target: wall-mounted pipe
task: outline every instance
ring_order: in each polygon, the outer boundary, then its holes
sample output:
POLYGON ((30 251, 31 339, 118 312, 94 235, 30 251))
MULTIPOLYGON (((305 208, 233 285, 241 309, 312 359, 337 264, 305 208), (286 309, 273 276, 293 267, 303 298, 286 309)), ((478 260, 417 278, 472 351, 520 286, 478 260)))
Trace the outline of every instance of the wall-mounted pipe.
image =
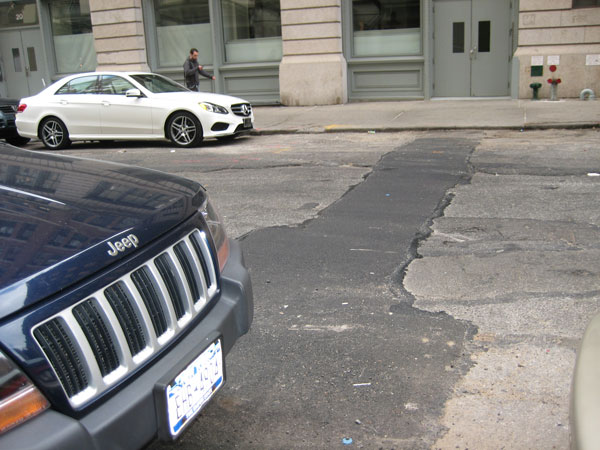
POLYGON ((538 100, 539 98, 538 94, 539 90, 542 86, 542 84, 538 82, 534 82, 529 85, 532 89, 533 91, 532 100, 538 100))
POLYGON ((583 100, 595 100, 595 98, 596 98, 593 90, 591 89, 583 89, 580 94, 580 99, 583 100))

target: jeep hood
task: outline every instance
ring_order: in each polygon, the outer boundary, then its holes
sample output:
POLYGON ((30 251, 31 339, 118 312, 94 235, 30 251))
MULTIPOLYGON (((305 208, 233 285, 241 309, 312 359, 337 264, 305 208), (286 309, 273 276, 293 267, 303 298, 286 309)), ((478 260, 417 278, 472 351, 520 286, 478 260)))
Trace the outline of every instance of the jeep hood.
POLYGON ((151 242, 195 213, 206 199, 206 193, 198 183, 156 171, 116 164, 28 151, 0 144, 0 318, 48 297, 101 270, 136 251, 136 246, 117 246, 123 251, 114 251, 114 243, 134 234, 138 248, 151 242))

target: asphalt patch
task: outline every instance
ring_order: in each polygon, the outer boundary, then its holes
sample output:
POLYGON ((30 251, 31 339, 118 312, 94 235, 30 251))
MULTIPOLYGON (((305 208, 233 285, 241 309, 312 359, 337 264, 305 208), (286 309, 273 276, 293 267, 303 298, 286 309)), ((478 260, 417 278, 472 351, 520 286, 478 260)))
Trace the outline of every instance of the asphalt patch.
POLYGON ((348 437, 358 448, 428 448, 443 430, 439 422, 444 404, 457 380, 468 370, 469 364, 464 345, 474 335, 474 328, 445 314, 429 313, 413 308, 411 295, 403 289, 398 272, 415 257, 415 241, 424 236, 433 217, 442 214, 447 190, 468 178, 468 157, 477 143, 458 139, 419 139, 384 156, 367 178, 315 218, 297 227, 269 228, 250 233, 242 243, 253 281, 255 300, 255 320, 250 333, 239 342, 227 359, 227 384, 174 448, 196 448, 200 441, 202 449, 233 448, 254 449, 277 448, 341 448, 348 437))

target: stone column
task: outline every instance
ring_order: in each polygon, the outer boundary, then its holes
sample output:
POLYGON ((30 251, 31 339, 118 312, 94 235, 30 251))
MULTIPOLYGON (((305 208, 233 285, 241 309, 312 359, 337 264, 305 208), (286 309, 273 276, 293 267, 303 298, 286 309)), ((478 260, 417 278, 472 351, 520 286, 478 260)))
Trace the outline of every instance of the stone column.
POLYGON ((135 71, 136 70, 149 71, 147 59, 145 35, 143 21, 141 0, 90 0, 90 6, 95 48, 98 62, 97 70, 135 71))
POLYGON ((279 71, 280 94, 282 104, 290 106, 300 106, 341 104, 347 102, 347 66, 342 49, 341 0, 281 0, 281 12, 283 55, 279 71))

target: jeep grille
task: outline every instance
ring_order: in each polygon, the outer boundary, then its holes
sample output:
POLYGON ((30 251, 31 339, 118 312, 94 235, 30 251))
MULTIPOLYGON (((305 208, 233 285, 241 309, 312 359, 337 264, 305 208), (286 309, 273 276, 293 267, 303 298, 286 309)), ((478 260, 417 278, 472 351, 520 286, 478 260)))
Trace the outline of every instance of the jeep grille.
POLYGON ((56 374, 72 406, 78 407, 94 399, 145 363, 188 327, 191 322, 217 293, 217 280, 214 262, 209 248, 206 233, 196 230, 185 238, 129 273, 75 305, 62 311, 34 328, 33 334, 56 374))
POLYGON ((9 105, 0 105, 0 111, 2 111, 4 113, 13 114, 16 112, 17 106, 9 105))

